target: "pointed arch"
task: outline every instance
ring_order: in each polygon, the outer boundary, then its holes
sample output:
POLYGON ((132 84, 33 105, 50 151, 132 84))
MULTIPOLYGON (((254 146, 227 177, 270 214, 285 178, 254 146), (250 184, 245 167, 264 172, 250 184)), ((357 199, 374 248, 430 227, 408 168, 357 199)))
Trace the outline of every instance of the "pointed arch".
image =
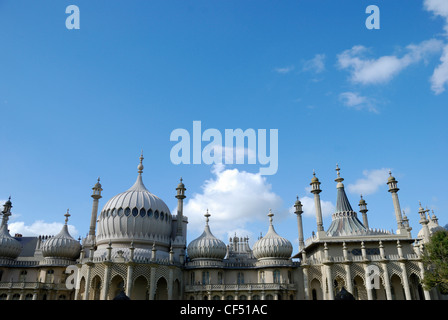
POLYGON ((132 287, 132 291, 130 296, 131 300, 148 300, 149 298, 149 283, 147 279, 142 274, 135 279, 132 287))
POLYGON ((116 275, 111 279, 108 294, 108 300, 113 300, 123 289, 124 291, 124 282, 125 284, 123 277, 119 275, 116 275))
POLYGON ((156 284, 156 288, 155 293, 154 300, 168 300, 168 284, 166 279, 164 279, 166 278, 162 276, 157 280, 156 284))
POLYGON ((100 300, 100 295, 102 287, 102 283, 101 278, 99 275, 95 275, 92 279, 91 282, 89 294, 89 300, 100 300))

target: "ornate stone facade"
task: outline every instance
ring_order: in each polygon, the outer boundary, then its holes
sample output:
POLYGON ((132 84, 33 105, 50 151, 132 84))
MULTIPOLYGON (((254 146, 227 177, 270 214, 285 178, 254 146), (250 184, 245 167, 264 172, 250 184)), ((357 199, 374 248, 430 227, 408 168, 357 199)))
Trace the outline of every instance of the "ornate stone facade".
POLYGON ((68 212, 61 232, 55 236, 23 237, 19 235, 11 236, 8 230, 8 221, 13 203, 9 199, 4 206, 0 231, 0 300, 111 300, 123 293, 132 300, 281 300, 334 300, 338 293, 347 291, 357 300, 389 300, 448 299, 436 290, 424 291, 420 283, 423 276, 422 251, 431 234, 440 229, 435 215, 426 217, 428 211, 420 207, 419 214, 422 228, 416 239, 412 238, 407 217, 402 215, 398 198, 397 182, 391 174, 387 182, 392 197, 397 223, 397 233, 369 228, 366 202, 362 197, 359 205, 362 218, 361 222, 346 196, 339 170, 337 166, 337 194, 336 207, 330 227, 324 231, 320 201, 320 183, 314 172, 310 185, 315 200, 317 231, 309 239, 304 239, 302 221, 302 205, 299 199, 294 204, 298 225, 299 251, 292 256, 293 247, 290 241, 277 234, 274 227, 274 214, 269 210, 269 222, 266 234, 250 247, 248 238, 231 237, 227 245, 213 235, 209 223, 210 213, 206 211, 204 233, 187 245, 187 217, 182 214, 186 188, 181 179, 177 187, 178 212, 173 216, 165 203, 146 189, 142 177, 143 169, 143 155, 141 155, 136 183, 128 190, 110 199, 97 214, 102 188, 99 180, 92 189, 93 201, 89 232, 86 238, 74 240, 67 230, 68 212))

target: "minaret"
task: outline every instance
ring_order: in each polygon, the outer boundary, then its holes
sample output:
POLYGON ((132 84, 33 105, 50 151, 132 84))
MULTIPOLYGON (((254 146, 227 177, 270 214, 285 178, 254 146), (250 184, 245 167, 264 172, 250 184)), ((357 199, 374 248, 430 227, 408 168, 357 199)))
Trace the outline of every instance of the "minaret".
POLYGON ((183 185, 183 180, 184 179, 180 178, 180 182, 178 185, 176 189, 177 191, 177 195, 175 196, 178 200, 177 217, 177 229, 176 236, 183 236, 183 199, 186 199, 185 192, 186 189, 184 183, 183 185))
POLYGON ((301 252, 304 248, 305 247, 304 242, 303 228, 302 219, 302 215, 303 211, 302 208, 303 208, 298 196, 297 195, 297 199, 294 205, 295 209, 294 213, 297 215, 298 229, 299 248, 299 252, 301 252))
POLYGON ((403 224, 400 205, 397 192, 400 190, 397 186, 397 182, 395 178, 392 175, 391 171, 389 171, 389 176, 387 184, 389 185, 389 190, 388 190, 392 195, 393 202, 397 223, 397 233, 401 233, 402 228, 405 232, 406 231, 403 225, 403 224))
POLYGON ((426 213, 429 212, 429 209, 423 209, 421 205, 421 202, 419 202, 419 206, 420 205, 418 213, 420 214, 420 218, 419 222, 422 226, 423 231, 424 235, 423 243, 429 242, 430 234, 428 225, 429 221, 427 218, 426 213))
POLYGON ((322 218, 322 211, 321 206, 320 195, 319 195, 322 190, 320 188, 320 184, 321 184, 316 176, 314 170, 313 173, 313 177, 310 184, 312 188, 310 192, 314 194, 314 200, 316 213, 317 229, 317 236, 321 235, 325 235, 322 218))
POLYGON ((86 244, 94 245, 96 240, 96 236, 95 234, 97 217, 99 200, 100 199, 102 198, 101 191, 103 190, 101 185, 100 182, 100 178, 98 178, 97 182, 92 189, 93 191, 92 195, 90 196, 93 198, 93 202, 91 216, 90 226, 88 236, 85 243, 86 244))
POLYGON ((11 212, 12 204, 10 200, 11 200, 11 197, 9 197, 9 199, 3 204, 4 208, 2 212, 3 217, 2 218, 1 227, 6 226, 9 219, 9 216, 11 216, 11 212))
POLYGON ((362 214, 363 223, 366 228, 369 229, 368 219, 367 214, 368 209, 367 208, 367 204, 365 200, 363 198, 361 194, 361 198, 359 202, 360 211, 362 214))

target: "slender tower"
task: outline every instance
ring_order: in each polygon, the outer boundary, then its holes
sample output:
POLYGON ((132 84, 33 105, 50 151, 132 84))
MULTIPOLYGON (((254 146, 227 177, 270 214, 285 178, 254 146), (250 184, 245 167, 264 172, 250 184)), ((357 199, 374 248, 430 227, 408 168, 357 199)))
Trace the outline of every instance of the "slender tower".
POLYGON ((397 233, 403 233, 401 232, 402 228, 404 233, 406 231, 403 225, 403 222, 402 218, 400 205, 397 192, 400 190, 397 186, 397 182, 398 182, 392 175, 391 171, 389 171, 389 176, 387 184, 389 185, 389 190, 388 190, 391 194, 392 196, 395 213, 397 222, 397 233))
POLYGON ((185 193, 186 189, 182 178, 180 178, 180 182, 176 188, 177 192, 176 196, 174 196, 178 199, 177 220, 177 228, 176 237, 178 236, 182 237, 183 235, 183 200, 186 198, 185 193))
POLYGON ((359 202, 360 211, 362 214, 363 223, 366 228, 369 229, 368 219, 367 214, 368 209, 367 208, 367 204, 365 200, 363 198, 361 194, 361 198, 359 202))
POLYGON ((303 208, 298 196, 297 195, 297 199, 294 205, 295 209, 295 212, 293 212, 297 215, 298 229, 299 248, 299 252, 301 252, 304 248, 305 247, 304 242, 303 228, 302 219, 302 215, 303 211, 302 208, 303 208))
POLYGON ((429 212, 429 209, 423 209, 420 202, 419 203, 419 210, 418 212, 420 216, 419 224, 423 225, 422 226, 423 231, 424 235, 423 243, 427 243, 429 241, 430 235, 429 229, 428 225, 429 221, 427 218, 426 213, 429 212))
POLYGON ((320 188, 320 184, 321 184, 316 176, 314 170, 313 173, 313 177, 310 184, 312 188, 310 192, 314 194, 314 200, 316 213, 317 227, 317 235, 324 233, 321 205, 320 196, 321 189, 320 188))
POLYGON ((100 178, 98 178, 97 182, 92 189, 93 191, 92 195, 91 196, 93 199, 93 203, 92 207, 91 218, 88 236, 84 244, 94 245, 96 241, 96 225, 98 209, 99 199, 103 198, 102 197, 101 192, 103 190, 101 185, 100 182, 100 178))

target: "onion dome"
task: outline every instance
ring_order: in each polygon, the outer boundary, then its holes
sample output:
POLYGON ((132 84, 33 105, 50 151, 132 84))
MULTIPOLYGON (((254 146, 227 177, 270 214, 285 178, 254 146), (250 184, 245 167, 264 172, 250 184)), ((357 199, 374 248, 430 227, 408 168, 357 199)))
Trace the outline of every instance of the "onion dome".
POLYGON ((278 235, 275 230, 272 222, 274 214, 270 210, 268 215, 270 223, 269 228, 267 234, 256 242, 253 247, 253 253, 255 257, 259 260, 268 259, 290 259, 293 249, 292 245, 290 241, 278 235))
POLYGON ((113 243, 122 242, 129 242, 133 240, 137 243, 146 243, 150 248, 154 241, 163 246, 167 251, 169 247, 171 232, 171 214, 169 209, 165 202, 147 190, 142 180, 143 166, 143 153, 140 157, 140 163, 138 166, 138 176, 136 181, 133 186, 126 191, 118 194, 110 199, 103 208, 99 216, 98 225, 97 245, 107 245, 111 240, 113 243))
MULTIPOLYGON (((445 231, 447 230, 438 224, 438 219, 434 213, 434 211, 432 211, 432 216, 430 217, 428 213, 428 221, 427 225, 430 237, 431 236, 436 232, 439 231, 445 231)), ((419 240, 423 240, 425 236, 424 233, 424 228, 423 228, 418 232, 417 239, 419 240)), ((430 210, 425 210, 426 212, 430 210)), ((423 210, 421 207, 420 205, 421 210, 423 210)))
POLYGON ((319 179, 316 177, 315 172, 313 169, 313 178, 311 179, 311 183, 315 183, 319 182, 319 179))
POLYGON ((2 212, 3 216, 2 221, 0 228, 0 258, 12 259, 16 259, 20 255, 22 248, 21 243, 14 238, 9 234, 7 222, 11 213, 10 211, 12 207, 10 198, 5 202, 4 206, 4 210, 2 212))
POLYGON ((205 215, 206 219, 206 223, 204 231, 199 237, 191 242, 188 246, 187 250, 189 258, 194 261, 195 260, 205 259, 210 260, 223 260, 227 252, 227 248, 224 242, 216 238, 211 232, 208 224, 210 215, 207 210, 205 215))
POLYGON ((45 258, 57 258, 73 260, 77 259, 80 253, 81 247, 80 243, 71 236, 68 231, 68 225, 67 227, 68 218, 70 215, 68 209, 67 212, 64 216, 66 217, 64 226, 63 226, 61 231, 55 236, 50 238, 43 243, 42 248, 42 253, 45 258))

